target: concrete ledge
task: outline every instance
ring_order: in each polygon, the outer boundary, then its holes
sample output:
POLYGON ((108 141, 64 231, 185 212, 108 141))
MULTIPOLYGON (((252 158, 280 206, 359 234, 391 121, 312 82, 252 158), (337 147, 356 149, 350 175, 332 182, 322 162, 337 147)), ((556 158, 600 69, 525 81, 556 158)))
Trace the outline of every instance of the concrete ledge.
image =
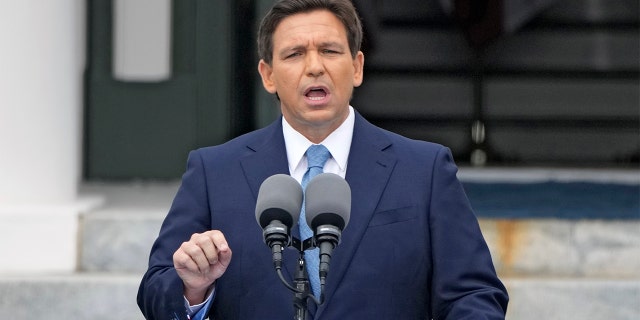
POLYGON ((81 233, 80 238, 82 243, 80 259, 80 270, 92 272, 143 272, 147 269, 150 250, 158 234, 162 222, 166 214, 166 210, 140 210, 111 209, 84 216, 81 223, 81 233))
POLYGON ((178 181, 167 183, 142 183, 110 184, 92 183, 83 186, 81 193, 87 195, 100 195, 106 197, 105 206, 97 210, 82 214, 80 225, 80 240, 82 244, 79 258, 80 270, 94 272, 118 272, 122 273, 139 272, 144 272, 148 264, 148 258, 152 244, 158 234, 162 222, 168 211, 179 185, 178 181))
POLYGON ((505 283, 511 296, 506 319, 531 320, 543 319, 548 320, 561 320, 596 319, 637 320, 640 316, 640 279, 599 280, 594 279, 506 279, 505 283))
POLYGON ((550 276, 618 278, 623 277, 640 278, 640 221, 574 220, 484 220, 480 221, 484 236, 490 248, 495 266, 500 276, 550 276))
POLYGON ((46 272, 76 272, 78 251, 78 222, 80 213, 92 210, 101 204, 102 198, 84 198, 70 203, 33 205, 6 205, 0 206, 0 250, 4 257, 0 262, 0 273, 27 272, 39 273, 46 272))
POLYGON ((492 168, 460 167, 458 174, 459 179, 464 182, 476 182, 491 183, 496 182, 519 183, 529 183, 553 181, 562 182, 584 182, 605 183, 628 184, 636 185, 640 184, 640 171, 636 169, 601 169, 591 168, 587 169, 575 168, 548 168, 544 167, 524 168, 498 167, 492 168))
MULTIPOLYGON (((541 276, 594 277, 640 277, 640 221, 566 220, 496 220, 482 219, 480 223, 485 238, 490 248, 497 271, 502 276, 541 276)), ((145 272, 150 250, 159 230, 167 209, 153 208, 145 210, 139 209, 111 208, 84 215, 81 224, 81 240, 82 244, 80 262, 81 270, 95 272, 145 272)))
POLYGON ((144 319, 136 304, 137 288, 142 275, 74 274, 76 275, 44 276, 26 276, 0 277, 0 319, 11 319, 16 320, 39 319, 61 320, 72 319, 90 319, 95 320, 106 319, 144 319))
MULTIPOLYGON (((137 288, 142 275, 133 274, 123 275, 101 274, 78 274, 63 276, 26 276, 0 277, 0 319, 26 320, 31 319, 65 320, 70 319, 90 319, 94 320, 107 319, 144 319, 136 304, 137 288)), ((506 319, 529 320, 564 320, 583 319, 606 320, 636 320, 640 314, 640 279, 593 279, 505 278, 504 281, 509 291, 511 299, 506 319)))

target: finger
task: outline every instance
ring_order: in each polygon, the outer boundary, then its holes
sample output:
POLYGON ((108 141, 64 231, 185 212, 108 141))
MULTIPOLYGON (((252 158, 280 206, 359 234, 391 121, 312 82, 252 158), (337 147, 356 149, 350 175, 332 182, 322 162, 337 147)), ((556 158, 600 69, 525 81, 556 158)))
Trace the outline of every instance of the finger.
POLYGON ((226 252, 230 250, 226 239, 223 233, 217 230, 213 230, 208 233, 208 234, 211 240, 216 248, 218 252, 219 255, 220 253, 221 252, 226 252))
POLYGON ((232 252, 227 241, 222 232, 215 230, 213 230, 210 234, 212 240, 218 251, 217 258, 219 264, 222 265, 223 271, 227 268, 231 260, 232 256, 232 252))
POLYGON ((219 264, 222 264, 224 267, 226 269, 230 263, 230 262, 232 258, 232 253, 231 249, 227 247, 227 248, 228 249, 219 251, 218 258, 219 264))
POLYGON ((205 254, 200 246, 194 241, 190 241, 183 244, 181 248, 194 262, 197 266, 197 271, 201 273, 205 273, 209 272, 210 265, 205 254))
POLYGON ((212 265, 218 262, 218 250, 211 237, 206 235, 194 239, 195 243, 200 247, 203 252, 206 259, 209 265, 212 265))
POLYGON ((190 255, 189 255, 181 249, 179 249, 174 253, 173 257, 174 267, 177 269, 183 269, 195 273, 199 272, 198 265, 192 259, 190 255))

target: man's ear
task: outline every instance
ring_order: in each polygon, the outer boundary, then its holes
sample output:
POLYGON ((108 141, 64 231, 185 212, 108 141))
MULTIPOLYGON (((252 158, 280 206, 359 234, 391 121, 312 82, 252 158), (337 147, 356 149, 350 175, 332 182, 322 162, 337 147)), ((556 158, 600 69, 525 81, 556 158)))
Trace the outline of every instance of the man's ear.
POLYGON ((364 75, 364 55, 362 51, 358 51, 353 61, 354 71, 354 87, 358 87, 362 84, 364 75))
POLYGON ((262 80, 263 86, 268 93, 275 94, 276 92, 276 87, 274 82, 272 78, 273 73, 272 71, 272 67, 262 59, 259 62, 258 67, 258 71, 260 75, 262 80))

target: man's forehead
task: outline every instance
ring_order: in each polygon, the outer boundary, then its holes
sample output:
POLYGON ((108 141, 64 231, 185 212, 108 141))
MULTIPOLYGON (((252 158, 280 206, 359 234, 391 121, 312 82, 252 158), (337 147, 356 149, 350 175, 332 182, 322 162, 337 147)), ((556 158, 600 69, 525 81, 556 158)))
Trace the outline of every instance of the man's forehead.
POLYGON ((306 41, 312 36, 323 42, 329 43, 330 42, 347 41, 346 28, 342 22, 331 12, 327 10, 316 10, 308 12, 298 13, 282 19, 275 29, 273 36, 274 46, 278 42, 282 45, 299 42, 302 40, 306 41))

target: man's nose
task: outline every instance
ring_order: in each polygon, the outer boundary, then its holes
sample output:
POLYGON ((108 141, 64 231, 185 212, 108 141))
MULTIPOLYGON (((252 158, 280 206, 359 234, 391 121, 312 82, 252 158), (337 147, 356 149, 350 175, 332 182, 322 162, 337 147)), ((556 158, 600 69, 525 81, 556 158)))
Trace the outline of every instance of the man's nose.
POLYGON ((310 52, 306 57, 306 74, 311 77, 316 77, 320 76, 324 74, 324 67, 321 56, 316 52, 310 52))

